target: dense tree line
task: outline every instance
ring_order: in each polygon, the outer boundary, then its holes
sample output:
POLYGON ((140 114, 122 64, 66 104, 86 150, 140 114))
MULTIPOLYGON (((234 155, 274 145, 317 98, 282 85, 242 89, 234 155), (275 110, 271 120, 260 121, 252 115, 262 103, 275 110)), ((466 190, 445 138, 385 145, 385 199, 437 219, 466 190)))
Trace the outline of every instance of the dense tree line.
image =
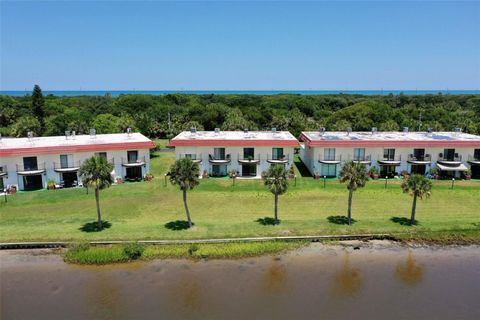
POLYGON ((456 127, 462 128, 464 132, 480 134, 480 95, 391 95, 370 96, 347 94, 319 95, 280 94, 276 95, 212 94, 180 94, 150 95, 132 94, 113 97, 107 94, 103 96, 88 96, 60 97, 51 95, 43 96, 37 85, 31 94, 20 97, 8 96, 0 96, 0 133, 4 136, 25 136, 28 131, 32 131, 37 135, 61 135, 68 130, 75 130, 77 134, 88 133, 89 128, 96 128, 98 133, 108 133, 123 132, 128 126, 150 137, 171 138, 179 132, 194 127, 200 130, 212 130, 217 127, 223 130, 240 130, 246 128, 253 130, 265 130, 274 127, 280 130, 288 130, 298 136, 302 130, 315 130, 323 126, 328 130, 345 130, 348 126, 355 130, 370 130, 373 126, 382 131, 396 131, 404 127, 414 130, 431 128, 436 131, 451 130, 456 127))

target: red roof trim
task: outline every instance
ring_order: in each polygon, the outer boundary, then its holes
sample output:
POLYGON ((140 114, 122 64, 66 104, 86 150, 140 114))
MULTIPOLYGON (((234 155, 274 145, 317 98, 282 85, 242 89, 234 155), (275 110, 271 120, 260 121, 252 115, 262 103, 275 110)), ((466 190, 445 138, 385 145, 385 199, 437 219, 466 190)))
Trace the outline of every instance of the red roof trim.
POLYGON ((465 147, 473 147, 480 148, 480 140, 472 141, 432 141, 424 140, 426 141, 399 140, 395 141, 387 140, 365 141, 365 140, 352 141, 348 140, 326 140, 312 141, 302 134, 301 138, 307 146, 314 147, 382 147, 386 146, 397 147, 439 147, 443 148, 450 147, 456 147, 460 148, 465 147))
POLYGON ((136 142, 114 143, 104 144, 86 145, 64 146, 35 147, 24 148, 20 148, 0 149, 0 156, 23 156, 28 155, 51 154, 67 153, 90 152, 102 151, 117 150, 142 149, 150 149, 155 148, 156 144, 151 141, 146 142, 136 142))
POLYGON ((300 143, 296 140, 250 140, 246 139, 242 140, 225 140, 219 139, 213 140, 179 140, 172 139, 169 146, 221 146, 230 147, 228 146, 258 147, 262 146, 273 147, 298 147, 300 143))

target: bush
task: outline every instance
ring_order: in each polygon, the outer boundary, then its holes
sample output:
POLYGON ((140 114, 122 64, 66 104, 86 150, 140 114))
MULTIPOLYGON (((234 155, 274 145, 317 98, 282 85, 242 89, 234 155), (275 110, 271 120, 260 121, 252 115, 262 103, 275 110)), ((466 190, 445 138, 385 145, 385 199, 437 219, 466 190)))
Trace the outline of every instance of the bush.
POLYGON ((145 249, 144 245, 136 242, 134 243, 129 243, 124 245, 123 250, 123 251, 127 257, 131 260, 135 260, 141 257, 145 249))
POLYGON ((68 251, 74 254, 88 250, 90 247, 90 243, 86 241, 82 241, 84 242, 77 242, 71 243, 68 247, 68 251))

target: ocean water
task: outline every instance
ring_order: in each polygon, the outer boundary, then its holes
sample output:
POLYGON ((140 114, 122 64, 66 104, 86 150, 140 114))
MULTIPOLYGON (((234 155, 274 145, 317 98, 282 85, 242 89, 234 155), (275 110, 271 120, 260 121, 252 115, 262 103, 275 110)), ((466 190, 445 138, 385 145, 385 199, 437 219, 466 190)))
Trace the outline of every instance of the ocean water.
MULTIPOLYGON (((85 91, 81 90, 63 91, 53 91, 45 90, 43 95, 66 96, 102 96, 108 93, 114 97, 124 94, 136 94, 159 95, 173 93, 196 94, 239 94, 262 95, 290 94, 313 95, 349 94, 366 95, 387 95, 392 94, 397 95, 401 93, 408 95, 439 94, 465 95, 480 94, 480 90, 342 90, 256 90, 188 90, 184 91, 178 90, 160 90, 156 91, 150 90, 107 90, 85 91)), ((0 91, 0 95, 17 96, 23 96, 31 94, 31 91, 22 90, 14 91, 8 91, 0 91)))

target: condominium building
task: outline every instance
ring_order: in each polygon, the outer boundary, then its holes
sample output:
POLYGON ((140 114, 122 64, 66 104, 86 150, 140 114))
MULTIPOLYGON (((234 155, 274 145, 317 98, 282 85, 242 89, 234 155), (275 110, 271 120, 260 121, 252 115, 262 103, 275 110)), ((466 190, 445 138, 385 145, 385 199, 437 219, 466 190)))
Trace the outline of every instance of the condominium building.
POLYGON ((212 176, 216 177, 225 176, 233 169, 241 177, 261 177, 262 172, 267 171, 270 165, 285 165, 288 169, 293 165, 294 148, 298 146, 298 141, 290 132, 271 130, 273 131, 221 131, 217 129, 214 131, 197 131, 193 129, 181 133, 171 140, 170 145, 175 147, 176 155, 177 160, 186 156, 199 163, 200 169, 199 174, 212 176))
POLYGON ((46 188, 48 181, 54 181, 58 187, 69 187, 81 185, 78 174, 81 164, 87 159, 94 155, 105 157, 113 166, 112 176, 116 179, 122 179, 141 180, 149 170, 149 149, 154 148, 155 144, 149 139, 139 133, 103 134, 96 134, 93 129, 90 135, 77 135, 67 132, 65 136, 33 137, 30 133, 28 138, 0 138, 0 190, 7 186, 14 186, 20 190, 30 190, 46 188))
POLYGON ((371 132, 328 132, 323 129, 316 132, 302 132, 300 139, 304 142, 300 151, 300 157, 312 174, 330 177, 337 176, 343 163, 350 160, 366 164, 368 168, 375 166, 379 171, 380 177, 391 177, 399 174, 403 171, 410 173, 426 174, 433 168, 437 168, 439 176, 447 178, 462 177, 467 169, 471 169, 473 178, 480 178, 480 136, 463 133, 458 129, 452 132, 434 132, 430 129, 426 132, 409 132, 407 127, 401 132, 377 132, 374 127, 371 132))

